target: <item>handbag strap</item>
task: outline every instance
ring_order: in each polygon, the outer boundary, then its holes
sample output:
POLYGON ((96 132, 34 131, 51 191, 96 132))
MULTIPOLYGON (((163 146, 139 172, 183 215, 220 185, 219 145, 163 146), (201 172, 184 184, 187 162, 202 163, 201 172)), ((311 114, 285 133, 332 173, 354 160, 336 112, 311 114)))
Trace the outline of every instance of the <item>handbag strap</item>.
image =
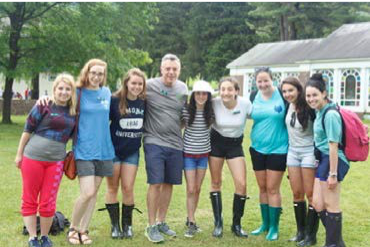
POLYGON ((78 96, 78 98, 76 110, 76 114, 75 123, 76 121, 75 130, 73 136, 73 144, 72 144, 74 147, 77 140, 77 135, 79 122, 80 114, 80 103, 82 91, 82 88, 80 88, 78 96))

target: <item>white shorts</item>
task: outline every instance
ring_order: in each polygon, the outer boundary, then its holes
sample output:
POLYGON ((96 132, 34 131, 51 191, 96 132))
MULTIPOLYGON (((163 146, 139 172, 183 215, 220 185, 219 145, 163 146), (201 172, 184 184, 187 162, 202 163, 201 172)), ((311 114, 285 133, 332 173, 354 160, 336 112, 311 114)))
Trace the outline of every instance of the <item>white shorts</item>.
POLYGON ((314 154, 314 146, 307 146, 305 147, 289 147, 287 157, 287 166, 290 167, 315 168, 315 159, 316 161, 314 154))

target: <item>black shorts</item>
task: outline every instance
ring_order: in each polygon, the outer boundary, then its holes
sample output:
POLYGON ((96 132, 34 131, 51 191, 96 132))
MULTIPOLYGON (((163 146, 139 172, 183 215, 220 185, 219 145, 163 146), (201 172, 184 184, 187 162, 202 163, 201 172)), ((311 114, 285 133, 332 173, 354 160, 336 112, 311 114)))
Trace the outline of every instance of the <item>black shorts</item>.
POLYGON ((249 152, 250 150, 250 153, 254 171, 270 170, 277 171, 283 171, 283 173, 286 169, 287 154, 264 154, 260 153, 251 147, 250 146, 249 152))
POLYGON ((238 157, 244 157, 243 147, 242 149, 243 136, 237 138, 233 138, 225 137, 223 136, 213 129, 212 128, 210 137, 211 141, 211 149, 210 156, 222 158, 231 159, 238 157))

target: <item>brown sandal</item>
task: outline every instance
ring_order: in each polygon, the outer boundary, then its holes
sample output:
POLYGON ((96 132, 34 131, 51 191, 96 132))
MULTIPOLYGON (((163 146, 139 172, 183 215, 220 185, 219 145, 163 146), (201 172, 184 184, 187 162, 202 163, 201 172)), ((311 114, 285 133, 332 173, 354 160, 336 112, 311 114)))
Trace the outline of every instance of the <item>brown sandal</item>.
POLYGON ((84 231, 86 232, 80 232, 79 235, 80 233, 80 238, 81 244, 85 245, 89 245, 92 244, 93 241, 89 238, 88 234, 88 230, 84 231))
POLYGON ((79 245, 81 244, 80 233, 73 228, 69 228, 68 232, 67 233, 67 242, 72 245, 79 245))

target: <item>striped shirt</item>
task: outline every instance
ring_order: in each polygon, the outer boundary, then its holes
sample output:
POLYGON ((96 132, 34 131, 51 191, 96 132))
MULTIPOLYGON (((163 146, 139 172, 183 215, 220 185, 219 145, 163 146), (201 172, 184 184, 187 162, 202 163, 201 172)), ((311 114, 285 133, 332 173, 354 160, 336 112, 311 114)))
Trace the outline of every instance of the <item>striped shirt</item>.
POLYGON ((205 120, 203 116, 203 110, 196 110, 196 114, 193 122, 191 126, 188 125, 189 118, 190 116, 185 106, 182 111, 182 121, 185 122, 185 129, 183 138, 184 144, 184 148, 183 150, 185 154, 206 154, 211 151, 210 142, 210 128, 208 128, 205 120))

